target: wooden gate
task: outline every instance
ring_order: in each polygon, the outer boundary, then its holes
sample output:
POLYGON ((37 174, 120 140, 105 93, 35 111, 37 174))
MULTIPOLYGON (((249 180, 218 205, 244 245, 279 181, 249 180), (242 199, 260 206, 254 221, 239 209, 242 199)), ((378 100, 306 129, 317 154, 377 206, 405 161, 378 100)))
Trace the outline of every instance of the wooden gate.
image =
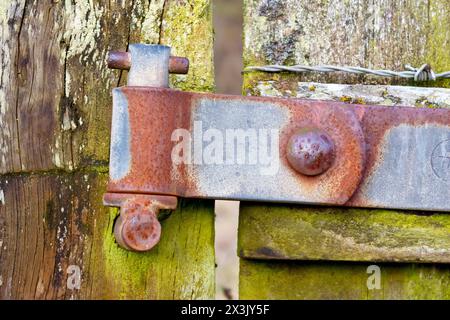
MULTIPOLYGON (((0 4, 1 62, 0 85, 0 299, 102 299, 106 298, 153 299, 201 299, 214 297, 214 202, 207 200, 183 200, 169 218, 162 222, 163 232, 160 244, 148 253, 135 253, 121 249, 115 242, 112 229, 118 211, 102 205, 108 174, 109 134, 111 119, 111 88, 124 84, 125 72, 110 71, 105 64, 108 50, 126 50, 129 43, 161 43, 171 46, 173 54, 188 57, 192 65, 188 74, 171 77, 172 86, 185 90, 213 91, 213 37, 210 0, 106 1, 45 1, 16 0, 0 4)), ((442 213, 402 212, 395 210, 324 208, 275 204, 241 203, 239 229, 240 299, 333 299, 450 298, 450 269, 447 262, 450 249, 450 215, 442 213)), ((399 70, 406 62, 417 67, 426 61, 436 70, 450 70, 450 7, 447 0, 391 1, 350 1, 244 0, 244 62, 246 66, 272 63, 317 65, 324 64, 350 65, 399 70)), ((312 74, 308 75, 245 73, 243 91, 245 95, 268 95, 298 96, 318 90, 312 82, 352 84, 418 85, 412 82, 365 76, 312 74)), ((364 103, 357 90, 350 89, 348 95, 330 94, 324 96, 342 101, 364 103)), ((382 104, 391 105, 401 102, 401 97, 381 92, 382 104)), ((416 100, 418 106, 436 107, 426 96, 416 100)), ((429 86, 449 87, 449 80, 440 80, 429 86)))
MULTIPOLYGON (((332 208, 241 203, 239 230, 240 282, 240 298, 245 299, 450 299, 450 269, 448 263, 450 244, 450 216, 446 214, 391 210, 332 208)), ((308 1, 289 0, 285 1, 245 0, 244 23, 244 65, 285 64, 319 65, 324 64, 359 66, 382 69, 403 70, 405 63, 417 66, 427 62, 436 70, 448 70, 450 66, 450 7, 448 1, 308 1)), ((260 73, 246 73, 244 77, 244 94, 270 96, 311 97, 338 100, 350 103, 370 103, 366 98, 372 96, 383 105, 405 104, 404 97, 389 94, 388 88, 380 87, 373 91, 356 86, 336 91, 308 83, 314 81, 322 83, 404 85, 416 86, 418 83, 369 76, 313 73, 300 76, 285 74, 276 76, 260 73)), ((418 106, 439 107, 420 94, 414 104, 418 106)), ((429 83, 433 87, 449 87, 450 82, 446 80, 429 83)))

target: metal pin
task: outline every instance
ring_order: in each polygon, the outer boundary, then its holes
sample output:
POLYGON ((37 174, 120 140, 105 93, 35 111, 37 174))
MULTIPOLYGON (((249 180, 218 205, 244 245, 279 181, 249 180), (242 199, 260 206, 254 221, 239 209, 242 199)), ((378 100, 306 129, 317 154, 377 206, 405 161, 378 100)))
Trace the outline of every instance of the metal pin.
MULTIPOLYGON (((107 59, 107 63, 109 68, 114 69, 129 70, 132 63, 131 59, 131 55, 129 52, 115 51, 109 51, 107 59)), ((169 61, 169 73, 176 74, 187 74, 189 69, 189 61, 186 57, 170 56, 169 61)))

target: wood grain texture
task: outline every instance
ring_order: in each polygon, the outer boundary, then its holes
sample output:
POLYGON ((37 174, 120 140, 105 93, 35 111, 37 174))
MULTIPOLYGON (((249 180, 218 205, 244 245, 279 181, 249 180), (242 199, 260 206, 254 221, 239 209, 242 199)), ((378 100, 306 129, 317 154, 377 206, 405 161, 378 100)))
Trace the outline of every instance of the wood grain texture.
MULTIPOLYGON (((417 1, 403 0, 399 1, 389 0, 374 1, 362 0, 328 0, 324 1, 270 0, 244 0, 244 66, 270 64, 298 64, 311 65, 328 64, 345 65, 384 69, 403 70, 405 64, 420 66, 424 63, 429 63, 435 71, 446 71, 450 69, 450 43, 448 31, 450 27, 449 0, 421 0, 417 1)), ((311 81, 345 83, 406 83, 397 79, 368 76, 333 74, 327 75, 309 73, 303 76, 292 76, 303 81, 311 81)), ((244 78, 244 88, 251 92, 253 87, 251 75, 244 78)), ((261 79, 261 75, 257 75, 256 79, 261 79)), ((287 80, 283 76, 280 80, 287 80)))
POLYGON ((118 247, 112 233, 113 223, 118 213, 118 209, 103 207, 102 198, 107 183, 111 113, 111 89, 126 82, 126 71, 108 70, 106 63, 107 50, 126 50, 129 43, 163 43, 173 46, 172 55, 186 55, 191 61, 189 74, 172 77, 172 86, 187 90, 210 91, 214 88, 212 55, 213 41, 210 0, 106 1, 19 1, 0 1, 0 264, 0 298, 7 299, 86 299, 118 298, 155 299, 214 298, 214 224, 213 203, 208 201, 184 201, 162 224, 162 241, 152 252, 140 254, 129 252, 118 247), (75 274, 74 268, 79 268, 81 275, 81 288, 72 288, 75 274))
POLYGON ((373 271, 367 268, 373 263, 311 262, 288 262, 278 261, 268 262, 240 259, 240 299, 285 299, 326 300, 330 299, 337 300, 378 300, 431 299, 450 299, 450 268, 448 264, 433 265, 429 264, 390 264, 376 263, 380 271, 380 289, 371 286, 369 290, 367 284, 374 285, 373 271))
MULTIPOLYGON (((449 271, 447 265, 403 264, 379 264, 385 275, 381 292, 368 292, 365 283, 368 276, 361 261, 429 261, 448 261, 448 227, 449 217, 445 214, 378 210, 320 208, 271 204, 257 205, 241 202, 239 249, 242 255, 240 273, 240 297, 245 299, 264 298, 302 299, 307 298, 347 298, 351 299, 392 298, 449 298, 449 271), (307 260, 286 262, 274 261, 260 262, 259 258, 307 260), (443 253, 440 257, 425 252, 427 244, 437 253, 443 253), (429 227, 430 234, 420 233, 429 227), (354 261, 340 263, 335 260, 354 261), (311 262, 318 259, 323 262, 311 262)), ((450 4, 448 0, 393 1, 341 0, 311 1, 244 0, 244 66, 275 63, 315 65, 324 64, 349 65, 384 69, 403 70, 403 65, 407 63, 418 66, 425 62, 430 63, 435 71, 450 70, 450 4)), ((390 78, 320 73, 297 74, 249 72, 244 74, 243 94, 250 95, 297 97, 319 97, 351 103, 360 103, 374 99, 379 104, 394 105, 402 101, 406 104, 424 107, 446 107, 445 101, 438 105, 432 96, 421 97, 419 87, 414 94, 420 97, 414 101, 392 93, 389 86, 383 98, 383 91, 352 86, 333 91, 336 87, 309 83, 366 84, 397 84, 415 86, 448 87, 450 82, 446 80, 427 83, 417 83, 390 78)))
POLYGON ((162 234, 160 243, 149 253, 136 253, 127 251, 116 245, 113 233, 113 225, 118 211, 102 205, 102 198, 108 177, 107 173, 93 171, 62 174, 3 176, 0 182, 0 189, 3 193, 3 203, 0 207, 0 299, 117 299, 121 298, 136 299, 188 299, 211 298, 214 293, 214 255, 213 202, 186 201, 180 203, 178 209, 162 222, 162 234), (72 270, 75 266, 80 269, 80 288, 74 288, 69 285, 75 280, 72 270))
POLYGON ((162 43, 172 46, 174 55, 186 55, 191 61, 191 67, 188 75, 173 76, 172 83, 182 89, 211 90, 213 86, 211 6, 208 0, 198 0, 190 2, 180 0, 154 1, 58 1, 21 1, 6 2, 1 6, 0 37, 1 50, 0 61, 1 72, 0 97, 0 173, 15 172, 33 172, 54 169, 71 170, 107 162, 109 151, 109 133, 111 118, 111 89, 119 84, 124 84, 126 72, 107 69, 106 56, 109 49, 126 50, 129 42, 162 43))

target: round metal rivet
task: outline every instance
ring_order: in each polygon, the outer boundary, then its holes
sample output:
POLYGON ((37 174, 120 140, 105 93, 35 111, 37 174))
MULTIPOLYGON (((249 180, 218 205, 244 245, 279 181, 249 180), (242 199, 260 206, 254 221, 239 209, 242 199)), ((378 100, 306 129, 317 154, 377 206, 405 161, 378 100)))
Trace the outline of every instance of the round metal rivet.
POLYGON ((309 176, 313 176, 321 174, 328 170, 333 164, 335 157, 335 145, 331 138, 324 132, 319 129, 313 128, 303 128, 296 131, 290 138, 288 142, 286 151, 288 161, 293 168, 298 172, 309 176))

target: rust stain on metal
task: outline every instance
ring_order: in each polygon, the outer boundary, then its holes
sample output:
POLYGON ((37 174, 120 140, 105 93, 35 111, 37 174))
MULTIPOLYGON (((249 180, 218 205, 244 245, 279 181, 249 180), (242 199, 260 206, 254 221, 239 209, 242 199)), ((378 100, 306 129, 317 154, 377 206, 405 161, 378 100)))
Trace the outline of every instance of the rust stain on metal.
POLYGON ((161 227, 156 216, 155 210, 150 207, 150 201, 146 201, 128 200, 121 208, 121 212, 120 216, 116 222, 114 232, 117 239, 121 239, 127 248, 130 248, 136 251, 145 251, 150 249, 159 242, 161 231, 161 227))
POLYGON ((179 74, 187 74, 189 69, 189 61, 187 58, 183 57, 171 56, 169 60, 169 71, 170 73, 179 74))
POLYGON ((129 52, 115 51, 109 51, 108 53, 107 60, 107 64, 109 68, 114 69, 129 70, 131 66, 131 55, 129 52))
POLYGON ((258 97, 246 97, 186 92, 162 88, 134 87, 124 87, 120 89, 128 100, 131 141, 131 162, 128 174, 122 179, 109 181, 108 192, 125 192, 170 195, 183 197, 208 198, 210 194, 200 192, 199 181, 188 165, 174 165, 170 156, 175 142, 171 141, 171 133, 176 129, 183 128, 192 132, 192 115, 201 101, 210 100, 218 101, 225 100, 230 101, 271 103, 288 112, 290 118, 280 129, 280 137, 279 152, 281 165, 290 169, 300 188, 306 193, 321 193, 328 203, 341 205, 366 206, 367 202, 358 189, 361 181, 368 178, 381 159, 380 145, 388 129, 401 125, 419 126, 430 124, 449 126, 448 110, 438 109, 426 109, 403 107, 386 107, 367 105, 350 105, 340 102, 258 97), (325 132, 333 140, 335 149, 335 158, 330 168, 322 174, 315 176, 307 176, 299 174, 291 167, 287 159, 286 148, 289 139, 298 129, 313 127, 325 132))
MULTIPOLYGON (((132 62, 131 55, 129 52, 115 51, 109 51, 107 59, 107 63, 109 68, 114 69, 129 70, 131 66, 132 62)), ((189 69, 189 61, 186 57, 171 56, 169 59, 169 73, 178 74, 187 74, 189 69)))
MULTIPOLYGON (((157 88, 123 87, 122 91, 127 98, 128 102, 131 137, 131 166, 126 177, 117 181, 110 181, 108 188, 109 192, 124 192, 162 194, 191 197, 205 197, 209 195, 198 193, 195 177, 188 174, 187 165, 172 165, 171 153, 174 144, 171 140, 171 134, 176 129, 183 128, 191 131, 191 112, 200 99, 231 99, 242 100, 242 97, 184 92, 174 90, 157 88)), ((289 123, 280 131, 280 154, 282 165, 290 167, 287 161, 285 148, 288 139, 297 128, 314 126, 326 132, 332 137, 336 145, 336 153, 340 155, 329 170, 320 176, 311 177, 298 175, 294 170, 298 182, 303 188, 320 189, 328 195, 330 203, 345 203, 355 190, 363 171, 365 150, 363 134, 358 122, 351 109, 342 104, 285 99, 278 99, 259 97, 246 97, 245 99, 262 102, 269 101, 289 110, 291 117, 289 123)))
POLYGON ((108 191, 176 195, 185 194, 187 190, 195 194, 195 186, 188 177, 186 165, 174 165, 171 158, 172 149, 174 144, 171 140, 172 132, 176 129, 183 128, 189 130, 191 125, 191 94, 169 89, 134 87, 123 87, 123 92, 128 101, 129 115, 129 123, 131 135, 130 155, 132 160, 128 175, 119 181, 110 181, 108 191))
POLYGON ((335 147, 335 158, 331 167, 321 175, 315 176, 296 175, 297 180, 302 187, 307 188, 312 191, 319 189, 323 193, 328 195, 329 203, 344 204, 356 190, 360 182, 365 165, 365 153, 366 149, 362 129, 357 118, 351 109, 340 103, 334 103, 319 101, 314 101, 295 99, 281 99, 279 103, 283 103, 283 107, 289 108, 291 115, 290 121, 282 129, 280 139, 280 157, 285 166, 289 166, 285 147, 290 137, 297 131, 302 128, 314 127, 328 134, 333 140, 335 147))

